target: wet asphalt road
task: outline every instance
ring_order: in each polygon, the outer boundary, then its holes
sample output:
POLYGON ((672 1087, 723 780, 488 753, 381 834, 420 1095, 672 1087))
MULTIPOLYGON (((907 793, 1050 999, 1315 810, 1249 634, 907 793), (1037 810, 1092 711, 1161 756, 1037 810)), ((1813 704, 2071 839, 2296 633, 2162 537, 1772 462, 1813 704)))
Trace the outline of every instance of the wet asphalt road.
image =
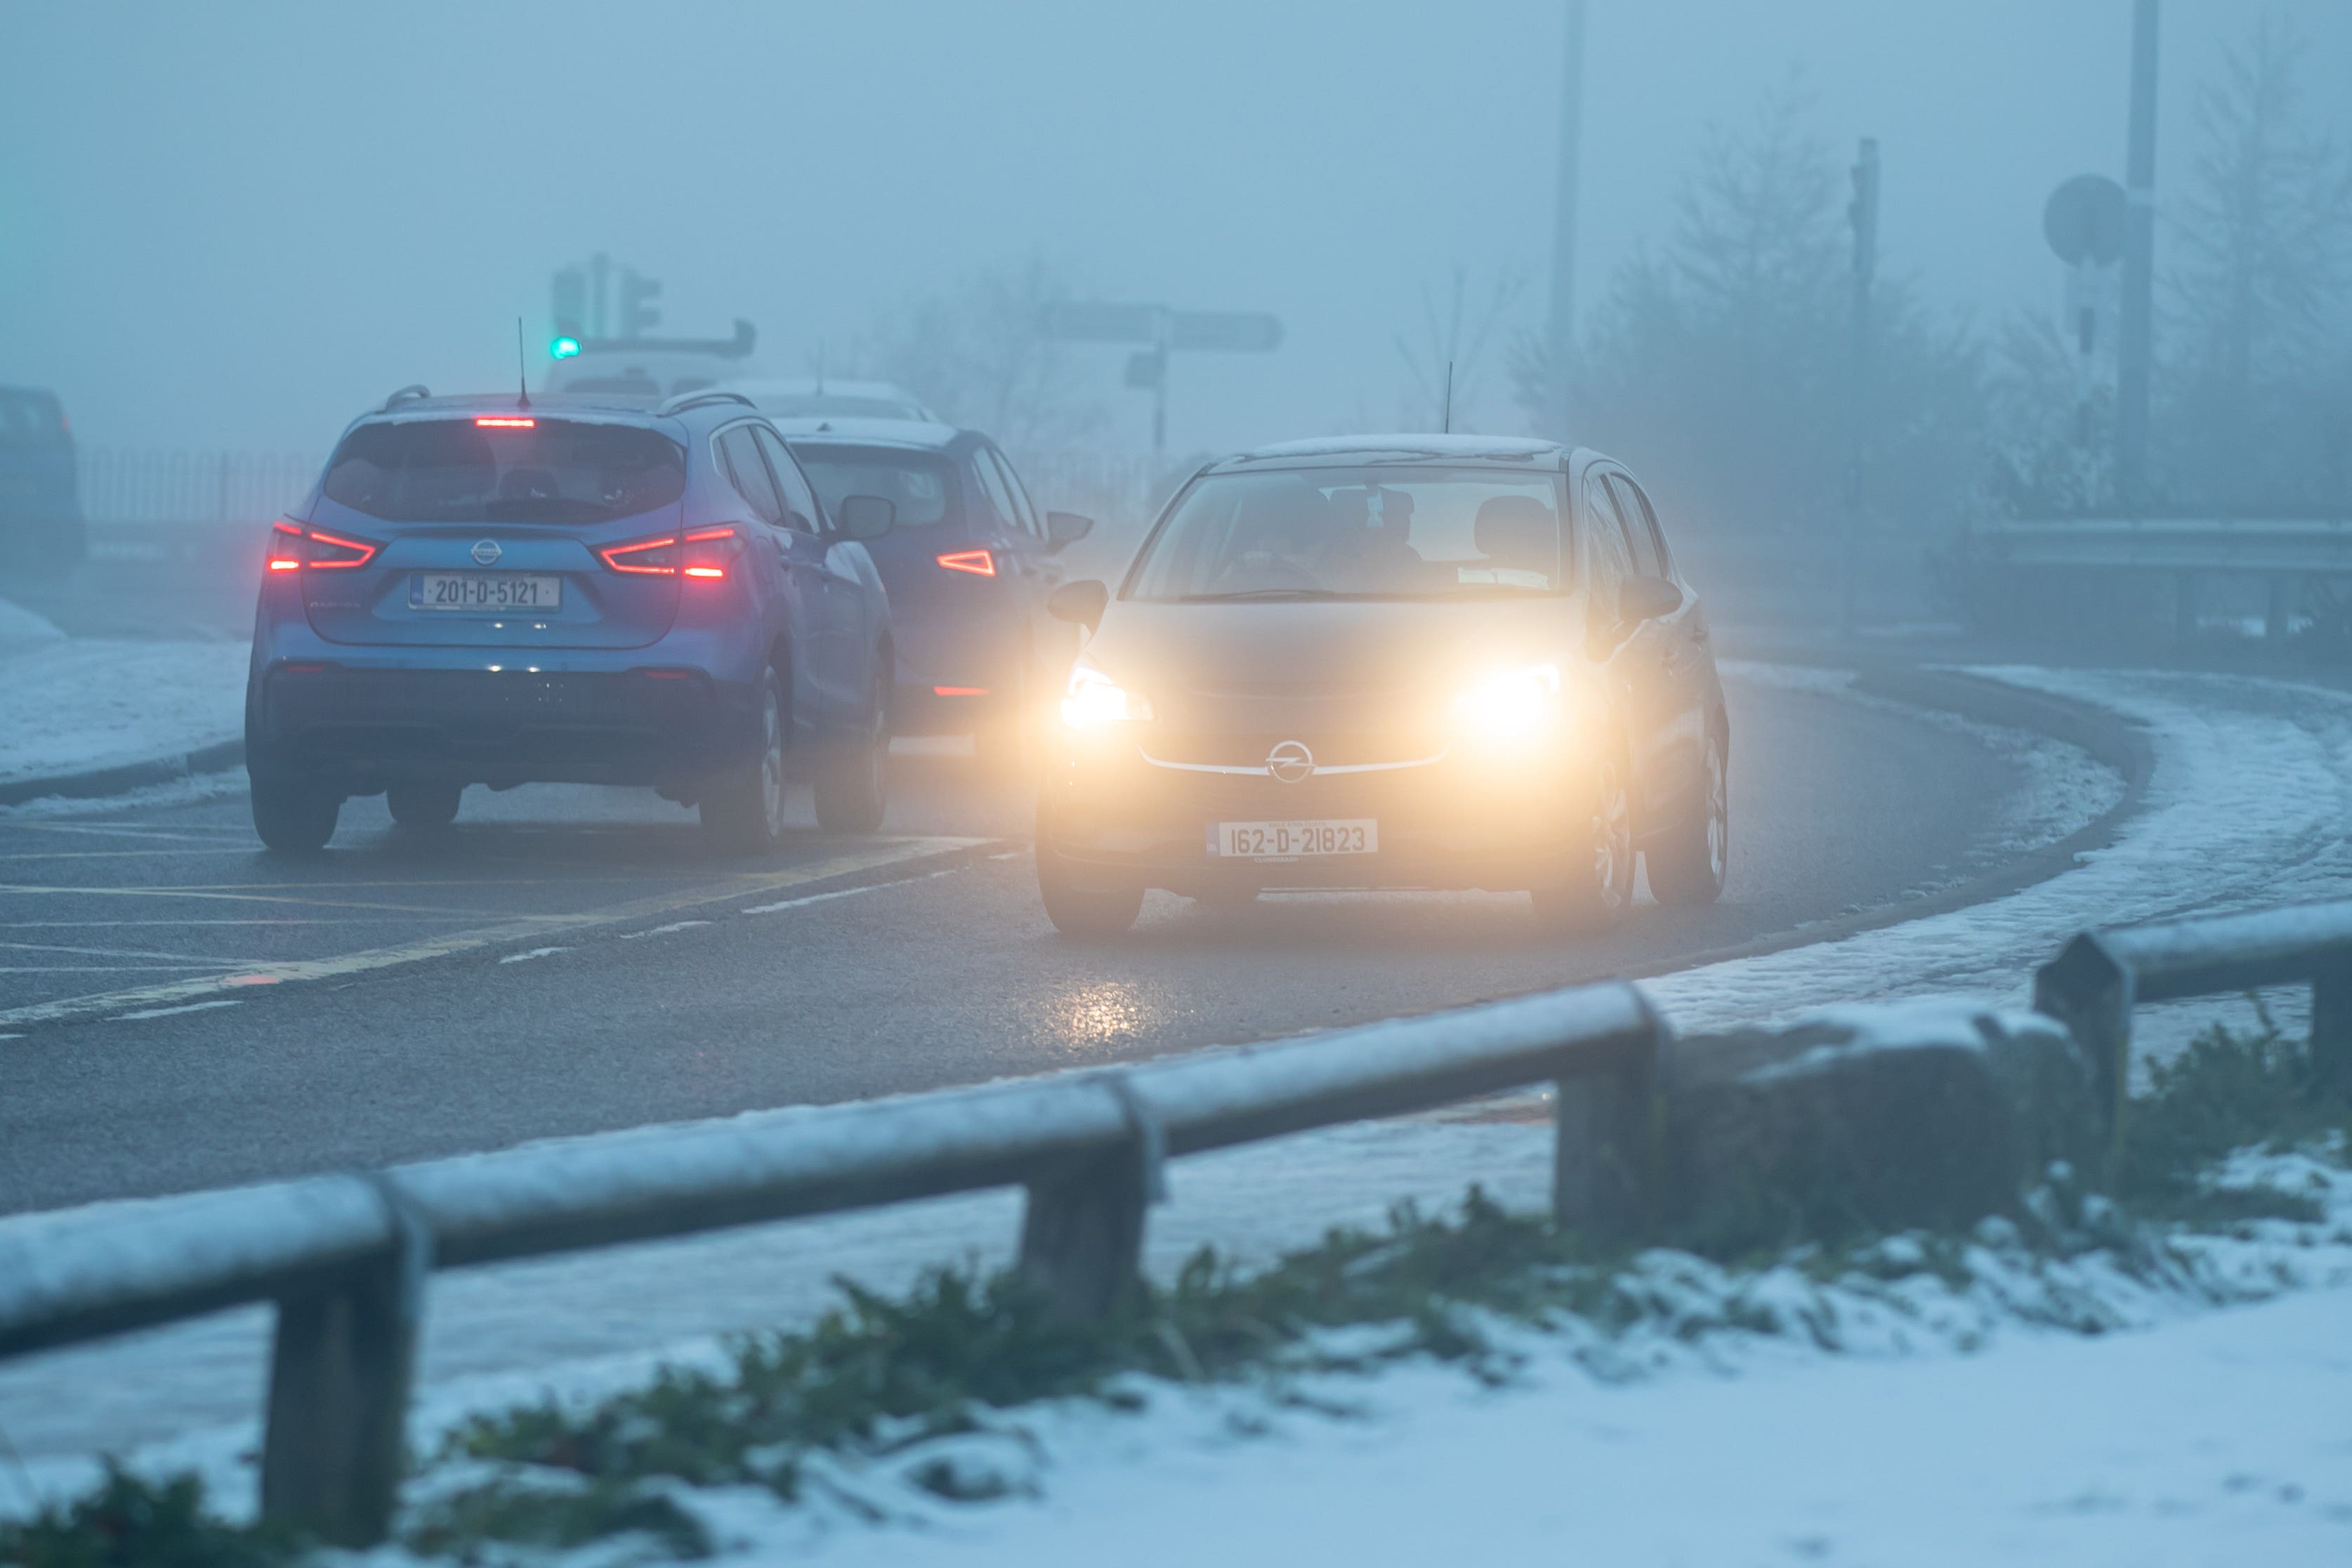
POLYGON ((457 829, 425 838, 392 831, 380 800, 352 801, 330 853, 309 862, 259 854, 240 794, 67 815, 0 817, 0 1211, 37 1208, 503 1145, 530 1137, 943 1086, 1283 1034, 1675 963, 1903 895, 1981 857, 2013 765, 1953 730, 1833 694, 1735 682, 1734 864, 1724 903, 1701 911, 1643 906, 1613 938, 1575 945, 1539 936, 1521 895, 1292 895, 1216 913, 1155 894, 1131 937, 1105 948, 1064 943, 1043 917, 1026 844, 1028 791, 950 755, 902 757, 887 838, 844 841, 806 830, 772 860, 750 866, 711 857, 688 813, 643 793, 572 789, 470 791, 457 829))

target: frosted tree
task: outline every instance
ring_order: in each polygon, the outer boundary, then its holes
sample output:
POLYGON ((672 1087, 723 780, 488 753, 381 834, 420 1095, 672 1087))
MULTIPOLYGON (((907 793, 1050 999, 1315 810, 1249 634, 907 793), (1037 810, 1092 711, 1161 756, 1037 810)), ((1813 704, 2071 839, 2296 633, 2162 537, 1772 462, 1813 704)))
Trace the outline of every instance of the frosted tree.
POLYGON ((2174 481, 2194 489, 2202 476, 2216 476, 2223 488, 2200 499, 2225 507, 2268 508, 2343 498, 2341 468, 2352 360, 2352 164, 2312 120, 2297 76, 2306 44, 2286 23, 2265 17, 2225 57, 2219 77, 2200 93, 2191 188, 2167 235, 2178 262, 2168 275, 2166 332, 2175 439, 2167 446, 2189 459, 2174 481), (2216 451, 2231 455, 2225 465, 2207 461, 2216 451))

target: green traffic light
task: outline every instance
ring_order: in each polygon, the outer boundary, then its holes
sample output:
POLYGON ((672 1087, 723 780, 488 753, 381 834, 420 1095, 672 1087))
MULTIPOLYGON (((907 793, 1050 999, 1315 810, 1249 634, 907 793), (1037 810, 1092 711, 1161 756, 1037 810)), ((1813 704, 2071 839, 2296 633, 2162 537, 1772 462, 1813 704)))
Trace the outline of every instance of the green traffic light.
POLYGON ((550 349, 551 357, 558 361, 576 356, 581 352, 581 344, 577 339, 570 336, 559 336, 551 342, 550 349))

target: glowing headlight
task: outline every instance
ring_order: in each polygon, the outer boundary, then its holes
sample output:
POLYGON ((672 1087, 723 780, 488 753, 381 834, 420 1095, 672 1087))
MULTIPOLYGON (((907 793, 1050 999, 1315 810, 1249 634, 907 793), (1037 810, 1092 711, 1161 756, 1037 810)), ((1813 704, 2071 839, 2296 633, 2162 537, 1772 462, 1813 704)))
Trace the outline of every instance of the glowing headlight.
POLYGON ((1453 707, 1457 725, 1469 737, 1490 744, 1524 745, 1550 734, 1559 723, 1561 680, 1557 664, 1545 664, 1518 669, 1492 672, 1475 678, 1457 695, 1453 707))
POLYGON ((1094 666, 1081 663, 1073 671, 1060 708, 1065 724, 1075 729, 1087 730, 1122 721, 1149 721, 1153 716, 1150 701, 1119 686, 1094 666))

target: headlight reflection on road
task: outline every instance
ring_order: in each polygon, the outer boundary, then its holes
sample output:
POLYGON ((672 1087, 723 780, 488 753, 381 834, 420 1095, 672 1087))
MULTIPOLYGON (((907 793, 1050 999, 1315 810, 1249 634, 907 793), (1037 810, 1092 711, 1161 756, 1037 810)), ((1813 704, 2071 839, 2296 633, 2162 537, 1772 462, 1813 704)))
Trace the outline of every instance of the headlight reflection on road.
POLYGON ((1063 999, 1065 1038, 1074 1053, 1089 1053, 1140 1038, 1150 1019, 1148 1009, 1135 988, 1120 982, 1097 982, 1080 987, 1063 999))

